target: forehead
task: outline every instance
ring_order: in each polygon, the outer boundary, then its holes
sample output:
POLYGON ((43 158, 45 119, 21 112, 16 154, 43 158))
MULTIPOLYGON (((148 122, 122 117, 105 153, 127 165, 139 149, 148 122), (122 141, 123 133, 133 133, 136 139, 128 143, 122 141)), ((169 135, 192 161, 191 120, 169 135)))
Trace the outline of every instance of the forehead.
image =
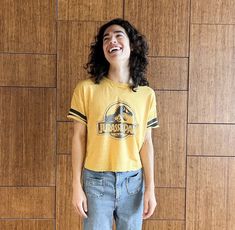
POLYGON ((116 33, 121 31, 122 32, 125 34, 126 34, 126 32, 124 28, 118 25, 112 25, 108 27, 104 32, 103 36, 105 36, 111 33, 116 33))

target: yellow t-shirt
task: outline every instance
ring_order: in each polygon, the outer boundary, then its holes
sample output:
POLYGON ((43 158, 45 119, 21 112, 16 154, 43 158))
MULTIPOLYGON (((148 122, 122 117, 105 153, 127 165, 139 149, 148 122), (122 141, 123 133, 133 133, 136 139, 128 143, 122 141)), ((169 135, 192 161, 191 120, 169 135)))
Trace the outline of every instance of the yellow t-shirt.
POLYGON ((68 116, 67 117, 81 122, 87 125, 87 143, 84 167, 91 170, 98 171, 106 171, 121 172, 141 169, 142 166, 139 152, 143 144, 147 128, 154 128, 159 127, 157 115, 155 91, 147 86, 139 86, 137 92, 133 92, 130 88, 128 84, 115 82, 105 76, 98 85, 90 79, 83 80, 78 83, 74 91, 68 116))

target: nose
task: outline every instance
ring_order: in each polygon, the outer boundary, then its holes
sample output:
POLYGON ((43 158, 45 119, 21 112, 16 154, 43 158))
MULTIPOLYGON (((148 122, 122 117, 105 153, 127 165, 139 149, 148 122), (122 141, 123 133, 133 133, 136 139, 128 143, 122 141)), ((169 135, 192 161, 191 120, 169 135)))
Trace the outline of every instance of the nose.
POLYGON ((112 36, 110 40, 110 44, 114 44, 118 42, 117 41, 115 37, 116 36, 112 36))

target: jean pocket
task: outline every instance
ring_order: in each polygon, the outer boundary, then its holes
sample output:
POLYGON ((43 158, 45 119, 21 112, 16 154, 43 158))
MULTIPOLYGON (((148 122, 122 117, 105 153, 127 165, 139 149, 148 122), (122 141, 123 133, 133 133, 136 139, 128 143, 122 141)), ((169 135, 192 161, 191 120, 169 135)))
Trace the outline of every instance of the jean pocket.
POLYGON ((84 188, 86 195, 87 195, 91 197, 99 198, 103 196, 104 194, 104 190, 103 179, 101 178, 95 178, 87 177, 84 182, 85 182, 84 184, 84 188))
POLYGON ((142 188, 143 186, 143 178, 142 171, 139 171, 139 172, 127 178, 126 182, 126 186, 128 194, 131 195, 137 194, 142 188))

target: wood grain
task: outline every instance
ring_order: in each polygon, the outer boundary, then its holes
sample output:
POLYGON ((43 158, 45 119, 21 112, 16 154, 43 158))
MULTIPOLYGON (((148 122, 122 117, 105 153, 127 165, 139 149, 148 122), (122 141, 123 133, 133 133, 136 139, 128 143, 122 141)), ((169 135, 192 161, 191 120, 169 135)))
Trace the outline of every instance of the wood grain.
POLYGON ((155 190, 157 201, 157 205, 156 209, 154 213, 151 217, 151 219, 173 220, 184 220, 185 218, 185 189, 169 188, 156 188, 155 190))
POLYGON ((70 106, 73 91, 77 84, 79 79, 83 79, 89 76, 83 68, 84 64, 86 64, 88 60, 88 56, 90 48, 90 44, 93 40, 100 23, 86 22, 65 22, 60 21, 58 24, 58 70, 57 93, 57 121, 69 121, 66 117, 68 113, 70 106))
POLYGON ((73 122, 57 122, 57 154, 71 154, 72 143, 73 129, 73 122))
POLYGON ((234 15, 235 9, 235 4, 234 0, 225 0, 221 1, 215 0, 206 1, 202 0, 192 0, 191 3, 191 22, 194 23, 199 23, 220 24, 235 24, 235 13, 234 15))
POLYGON ((38 186, 55 185, 55 150, 56 146, 55 139, 56 134, 55 125, 55 103, 56 97, 54 89, 32 88, 0 87, 0 150, 1 154, 0 163, 0 185, 9 186, 38 186))
POLYGON ((44 87, 56 87, 56 55, 46 55, 24 54, 0 54, 0 86, 26 86, 31 87, 29 86, 44 87))
POLYGON ((14 230, 12 229, 21 230, 50 230, 54 229, 54 220, 0 220, 0 229, 7 230, 14 230))
POLYGON ((153 89, 162 90, 187 90, 188 72, 188 59, 186 58, 156 58, 150 57, 149 60, 149 65, 148 70, 147 77, 149 81, 150 85, 153 89))
POLYGON ((190 54, 190 66, 189 89, 189 108, 188 110, 190 123, 235 123, 235 105, 234 101, 235 95, 235 80, 234 76, 235 72, 235 61, 234 57, 235 49, 234 42, 235 44, 235 26, 229 25, 192 25, 191 33, 190 54))
POLYGON ((54 208, 55 206, 55 187, 0 187, 0 195, 1 199, 0 206, 0 214, 1 218, 54 218, 55 212, 54 208))
POLYGON ((159 220, 147 220, 149 221, 145 221, 143 225, 143 230, 185 230, 185 222, 183 221, 177 221, 159 220))
POLYGON ((186 124, 187 120, 186 116, 187 106, 187 92, 178 91, 176 92, 172 91, 168 92, 164 91, 158 92, 157 93, 157 103, 158 113, 160 128, 153 131, 153 138, 155 154, 155 178, 156 186, 161 187, 185 187, 185 178, 186 156, 186 124))
POLYGON ((227 203, 227 229, 233 229, 235 225, 235 188, 235 158, 228 158, 228 186, 227 203))
POLYGON ((142 0, 126 0, 125 3, 124 13, 124 17, 135 25, 148 39, 150 48, 149 53, 150 56, 167 56, 188 57, 188 44, 189 40, 188 36, 189 24, 189 0, 161 0, 157 1, 153 0, 148 1, 142 0))
POLYGON ((235 222, 234 206, 232 206, 235 202, 234 194, 235 182, 235 159, 230 157, 188 157, 187 178, 187 204, 186 211, 187 209, 186 222, 187 220, 186 229, 189 230, 199 230, 210 229, 219 230, 234 229, 227 226, 234 226, 235 222))
POLYGON ((234 146, 235 140, 235 126, 233 125, 229 125, 195 124, 189 124, 188 127, 188 148, 187 146, 188 151, 187 154, 190 155, 195 155, 216 156, 235 156, 234 146))
POLYGON ((13 0, 1 0, 0 17, 0 29, 1 33, 0 40, 0 51, 9 52, 22 52, 56 54, 56 22, 55 18, 56 8, 56 0, 42 0, 38 1, 32 0, 17 1, 13 0))
POLYGON ((113 18, 117 18, 117 17, 121 18, 123 15, 123 1, 121 0, 83 0, 78 1, 76 0, 58 0, 58 19, 61 20, 72 20, 87 21, 88 18, 90 22, 91 21, 105 21, 110 20, 113 18))
POLYGON ((81 218, 77 215, 72 204, 72 167, 71 156, 69 155, 58 155, 57 158, 57 174, 56 195, 56 228, 58 229, 69 230, 73 229, 74 230, 78 230, 82 229, 82 222, 81 218))

